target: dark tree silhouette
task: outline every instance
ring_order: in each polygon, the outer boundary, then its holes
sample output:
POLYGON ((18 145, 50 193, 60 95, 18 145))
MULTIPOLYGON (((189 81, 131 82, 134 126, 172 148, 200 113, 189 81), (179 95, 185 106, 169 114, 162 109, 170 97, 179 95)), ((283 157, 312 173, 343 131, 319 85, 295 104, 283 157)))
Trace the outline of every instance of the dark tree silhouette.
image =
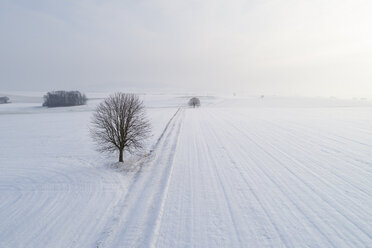
POLYGON ((188 105, 194 107, 192 108, 198 107, 200 106, 200 102, 199 98, 195 97, 194 97, 190 99, 188 103, 188 105))
POLYGON ((51 107, 74 106, 87 104, 86 103, 87 99, 86 96, 78 91, 51 91, 53 92, 48 92, 44 97, 44 101, 43 106, 50 107, 51 107))
POLYGON ((0 104, 7 103, 9 103, 9 98, 6 96, 2 97, 0 97, 0 104))
POLYGON ((92 121, 92 126, 90 130, 92 137, 98 146, 98 150, 102 152, 119 152, 119 162, 123 162, 123 152, 127 151, 131 153, 136 150, 142 149, 144 145, 144 140, 150 135, 150 124, 146 117, 146 113, 143 103, 136 94, 115 93, 107 98, 101 103, 99 104, 94 113, 92 121))

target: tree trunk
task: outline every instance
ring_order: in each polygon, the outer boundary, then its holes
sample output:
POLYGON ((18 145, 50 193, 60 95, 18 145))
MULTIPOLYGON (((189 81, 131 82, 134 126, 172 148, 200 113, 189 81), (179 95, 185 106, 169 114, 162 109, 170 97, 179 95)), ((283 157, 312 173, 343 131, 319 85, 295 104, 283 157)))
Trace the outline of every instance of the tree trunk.
POLYGON ((119 162, 123 162, 123 151, 121 148, 119 151, 119 162))

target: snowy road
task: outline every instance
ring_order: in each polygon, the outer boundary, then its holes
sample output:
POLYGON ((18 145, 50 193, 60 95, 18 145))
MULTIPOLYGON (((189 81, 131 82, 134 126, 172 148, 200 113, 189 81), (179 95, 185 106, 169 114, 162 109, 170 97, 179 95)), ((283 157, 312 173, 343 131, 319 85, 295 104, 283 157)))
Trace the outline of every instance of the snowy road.
POLYGON ((159 139, 153 139, 153 152, 141 162, 142 166, 137 170, 125 173, 98 165, 105 160, 92 151, 87 134, 78 130, 64 136, 67 131, 86 122, 91 113, 77 113, 37 115, 4 115, 0 117, 12 120, 11 124, 2 123, 1 129, 11 125, 17 129, 1 134, 1 138, 9 142, 12 150, 1 144, 0 173, 0 247, 123 247, 372 247, 372 107, 287 107, 252 107, 236 100, 210 102, 200 109, 153 109, 151 113, 159 139), (47 123, 51 115, 59 129, 50 129, 49 125, 37 126, 36 122, 47 123), (58 120, 70 115, 71 123, 65 128, 58 120), (17 144, 26 152, 23 156, 15 157, 17 144), (21 138, 32 149, 28 152, 21 142, 21 138), (55 149, 64 149, 61 154, 55 155, 55 149), (52 148, 53 140, 59 142, 59 146, 52 148), (75 143, 66 148, 72 139, 75 143))

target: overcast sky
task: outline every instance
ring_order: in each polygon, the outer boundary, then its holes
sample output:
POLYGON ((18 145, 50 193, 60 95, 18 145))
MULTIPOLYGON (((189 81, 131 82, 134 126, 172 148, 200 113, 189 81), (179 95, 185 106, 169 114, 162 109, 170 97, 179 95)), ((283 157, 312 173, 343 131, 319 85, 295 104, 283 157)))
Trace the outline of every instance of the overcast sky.
POLYGON ((193 91, 210 92, 217 91, 256 94, 343 96, 372 96, 372 0, 204 0, 200 1, 158 0, 106 0, 94 1, 82 0, 62 1, 58 0, 32 1, 0 0, 0 90, 38 90, 61 89, 106 90, 130 87, 141 89, 158 89, 167 88, 193 91))

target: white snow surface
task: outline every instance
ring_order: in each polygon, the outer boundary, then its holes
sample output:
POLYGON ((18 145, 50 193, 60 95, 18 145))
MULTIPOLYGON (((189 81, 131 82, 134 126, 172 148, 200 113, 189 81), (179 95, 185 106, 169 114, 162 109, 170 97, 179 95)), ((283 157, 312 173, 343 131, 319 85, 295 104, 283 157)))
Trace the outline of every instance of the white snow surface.
POLYGON ((125 168, 118 167, 116 155, 104 155, 97 152, 88 132, 92 111, 100 99, 91 100, 87 106, 60 108, 41 108, 40 96, 31 94, 10 104, 0 105, 0 247, 253 247, 372 247, 372 102, 325 99, 265 97, 200 97, 203 107, 194 109, 184 106, 190 96, 174 95, 142 95, 153 126, 153 136, 147 141, 148 145, 143 153, 126 157, 125 168))

